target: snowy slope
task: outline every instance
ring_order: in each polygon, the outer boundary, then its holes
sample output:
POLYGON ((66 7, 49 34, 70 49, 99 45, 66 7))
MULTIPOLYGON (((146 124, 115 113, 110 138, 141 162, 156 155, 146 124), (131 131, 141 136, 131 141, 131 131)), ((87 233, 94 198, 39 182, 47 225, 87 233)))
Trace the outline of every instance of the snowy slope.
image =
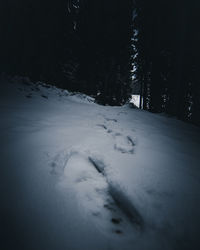
POLYGON ((30 82, 21 78, 1 80, 0 92, 1 142, 1 209, 4 246, 0 249, 69 250, 77 249, 98 250, 110 249, 117 250, 196 249, 200 248, 199 232, 200 216, 200 169, 199 165, 200 157, 200 129, 168 117, 152 114, 125 106, 121 107, 106 107, 95 104, 92 98, 79 94, 75 95, 41 83, 34 85, 30 82))

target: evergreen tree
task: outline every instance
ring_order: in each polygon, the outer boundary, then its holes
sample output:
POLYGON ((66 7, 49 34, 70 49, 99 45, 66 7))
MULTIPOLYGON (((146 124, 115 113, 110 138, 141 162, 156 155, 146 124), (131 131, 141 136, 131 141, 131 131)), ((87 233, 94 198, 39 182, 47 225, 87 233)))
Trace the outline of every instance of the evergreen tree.
POLYGON ((153 112, 165 112, 171 115, 175 115, 180 119, 193 122, 199 125, 199 113, 200 115, 199 102, 199 88, 197 68, 200 68, 199 61, 200 51, 199 44, 200 38, 200 33, 198 29, 199 17, 198 13, 199 5, 198 1, 189 2, 185 0, 183 1, 178 0, 161 2, 156 0, 152 2, 143 0, 136 0, 136 9, 137 17, 134 24, 138 32, 137 38, 135 42, 137 55, 135 58, 136 74, 136 81, 141 82, 141 93, 143 101, 143 108, 153 112))

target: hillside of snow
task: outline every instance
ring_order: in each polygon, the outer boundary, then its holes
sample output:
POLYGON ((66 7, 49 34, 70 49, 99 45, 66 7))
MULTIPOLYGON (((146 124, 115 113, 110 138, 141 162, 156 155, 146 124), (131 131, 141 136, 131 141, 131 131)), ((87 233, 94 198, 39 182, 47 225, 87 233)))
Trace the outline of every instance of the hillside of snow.
POLYGON ((196 127, 166 116, 153 114, 126 106, 120 107, 101 106, 96 104, 92 98, 82 94, 73 94, 42 83, 34 84, 24 78, 1 79, 0 94, 1 176, 1 223, 3 240, 1 249, 50 250, 165 250, 200 249, 199 229, 200 217, 200 129, 196 127))

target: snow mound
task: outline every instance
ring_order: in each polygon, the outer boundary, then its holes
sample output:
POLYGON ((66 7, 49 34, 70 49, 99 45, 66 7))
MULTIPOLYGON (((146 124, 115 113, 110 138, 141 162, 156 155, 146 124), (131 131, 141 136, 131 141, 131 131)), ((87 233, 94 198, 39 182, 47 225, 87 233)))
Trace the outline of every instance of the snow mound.
POLYGON ((5 76, 1 76, 0 80, 1 84, 1 89, 2 89, 1 93, 8 98, 11 96, 11 91, 13 96, 20 95, 16 91, 21 93, 21 96, 31 99, 30 98, 38 97, 39 96, 44 99, 52 98, 56 98, 63 101, 66 96, 68 100, 73 101, 79 103, 94 103, 95 99, 94 98, 78 92, 70 92, 66 90, 57 88, 56 86, 48 84, 45 83, 40 81, 35 83, 31 82, 31 80, 27 77, 23 77, 17 76, 13 77, 5 76))

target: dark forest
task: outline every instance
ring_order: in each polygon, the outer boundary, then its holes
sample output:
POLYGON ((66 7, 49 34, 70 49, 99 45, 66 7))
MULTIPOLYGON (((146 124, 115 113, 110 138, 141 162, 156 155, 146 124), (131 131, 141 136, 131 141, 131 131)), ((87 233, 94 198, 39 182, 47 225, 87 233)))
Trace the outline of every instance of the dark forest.
POLYGON ((22 0, 16 1, 9 0, 1 2, 0 15, 0 33, 1 44, 0 71, 5 74, 27 76, 34 81, 43 81, 71 91, 79 91, 95 97, 98 103, 112 105, 124 105, 129 99, 131 94, 137 91, 141 96, 140 108, 158 113, 163 112, 189 122, 200 125, 200 103, 199 64, 200 50, 199 13, 200 5, 198 1, 175 0, 162 1, 128 0, 124 1, 104 0, 99 1, 89 0, 80 0, 40 1, 22 0))

